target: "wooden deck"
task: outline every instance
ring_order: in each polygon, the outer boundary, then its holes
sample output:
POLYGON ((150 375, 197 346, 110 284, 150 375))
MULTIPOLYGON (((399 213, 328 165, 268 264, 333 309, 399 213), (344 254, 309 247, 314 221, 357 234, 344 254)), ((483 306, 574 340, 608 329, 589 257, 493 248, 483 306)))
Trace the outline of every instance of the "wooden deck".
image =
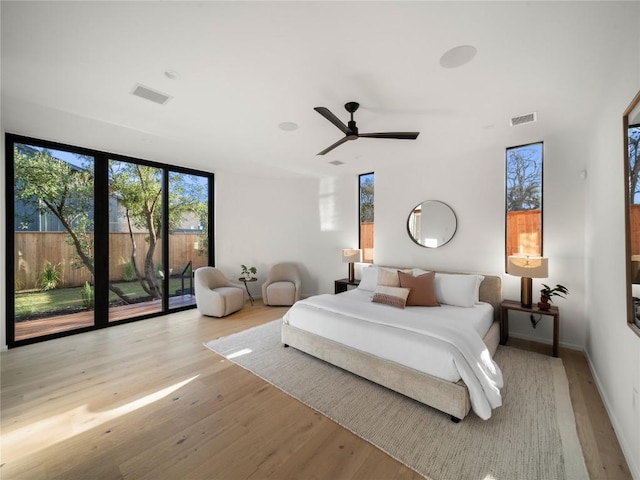
MULTIPOLYGON (((15 323, 15 340, 17 341, 93 326, 94 322, 94 311, 84 311, 76 313, 20 322, 15 323)), ((161 300, 145 302, 109 308, 109 323, 153 313, 160 313, 162 309, 161 300)), ((191 305, 195 305, 195 296, 191 295, 169 297, 169 308, 177 308, 191 305)))

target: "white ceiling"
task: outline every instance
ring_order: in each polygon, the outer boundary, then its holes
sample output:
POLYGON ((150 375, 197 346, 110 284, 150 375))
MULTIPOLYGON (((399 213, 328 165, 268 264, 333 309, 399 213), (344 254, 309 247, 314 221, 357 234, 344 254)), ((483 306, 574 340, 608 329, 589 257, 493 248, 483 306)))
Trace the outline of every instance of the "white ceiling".
POLYGON ((384 163, 428 162, 540 140, 589 120, 604 92, 611 66, 618 61, 621 42, 639 41, 640 7, 637 2, 384 2, 15 2, 1 1, 2 126, 6 131, 211 171, 230 171, 280 177, 367 172, 384 163), (312 109, 324 105, 346 123, 349 116, 342 105, 350 100, 362 104, 355 117, 361 132, 392 131, 421 131, 416 141, 367 139, 348 142, 323 157, 315 154, 342 137, 342 133, 312 109), (439 59, 448 49, 469 44, 478 50, 472 62, 453 70, 440 67, 439 59), (131 95, 136 82, 173 96, 163 107, 131 95), (536 111, 538 123, 510 128, 510 117, 536 111), (281 122, 295 122, 300 128, 290 133, 277 128, 281 122), (180 74, 174 81, 164 76, 167 69, 180 74), (335 159, 346 163, 338 167, 328 164, 335 159))

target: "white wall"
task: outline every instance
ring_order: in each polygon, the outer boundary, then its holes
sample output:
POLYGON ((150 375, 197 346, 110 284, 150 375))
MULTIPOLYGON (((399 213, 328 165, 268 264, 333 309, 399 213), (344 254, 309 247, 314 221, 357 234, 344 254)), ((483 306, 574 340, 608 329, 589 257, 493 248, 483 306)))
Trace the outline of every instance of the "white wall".
MULTIPOLYGON (((514 143, 495 150, 476 151, 471 156, 432 159, 427 157, 422 164, 410 167, 411 174, 390 162, 387 168, 378 168, 375 173, 375 262, 381 264, 403 266, 419 266, 494 274, 503 276, 504 298, 518 300, 520 295, 520 278, 504 274, 505 223, 504 176, 506 147, 519 144, 514 143), (423 200, 440 200, 451 206, 457 216, 458 226, 455 236, 449 243, 437 249, 422 248, 411 241, 407 233, 406 222, 411 209, 423 200)), ((586 182, 580 179, 580 172, 585 169, 585 148, 581 132, 563 132, 551 137, 532 137, 529 142, 544 140, 544 254, 550 258, 550 274, 548 279, 534 279, 533 293, 534 299, 538 296, 541 282, 554 285, 560 283, 568 287, 571 292, 567 299, 555 301, 561 310, 561 324, 560 343, 566 346, 581 348, 584 344, 584 328, 586 321, 584 309, 585 291, 584 266, 584 227, 586 182)), ((510 335, 552 343, 552 319, 545 316, 534 331, 527 317, 511 313, 510 335)))
POLYGON ((301 267, 303 296, 321 293, 333 293, 333 280, 347 276, 347 265, 341 262, 341 249, 357 247, 358 237, 357 208, 357 176, 329 177, 318 179, 272 179, 245 177, 223 172, 216 174, 216 200, 216 265, 230 278, 238 278, 241 264, 251 264, 258 269, 258 282, 249 285, 253 296, 261 296, 261 286, 271 266, 277 262, 288 261, 297 262, 301 267))
POLYGON ((586 352, 598 387, 634 477, 640 480, 640 398, 633 396, 633 390, 640 391, 640 339, 626 324, 625 254, 624 187, 622 130, 622 113, 640 89, 640 60, 633 62, 633 56, 629 55, 605 93, 608 101, 603 109, 594 117, 589 153, 589 203, 587 227, 587 289, 586 306, 588 326, 586 336, 586 352))

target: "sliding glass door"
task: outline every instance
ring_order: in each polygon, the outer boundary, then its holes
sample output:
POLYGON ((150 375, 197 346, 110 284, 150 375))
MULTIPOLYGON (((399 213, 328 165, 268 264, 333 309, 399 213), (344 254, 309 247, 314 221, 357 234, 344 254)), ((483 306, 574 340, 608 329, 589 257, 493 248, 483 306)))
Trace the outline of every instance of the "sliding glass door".
POLYGON ((209 251, 209 183, 207 177, 176 172, 170 172, 168 186, 168 217, 169 221, 168 250, 169 279, 168 292, 170 308, 191 305, 195 305, 195 298, 193 282, 193 273, 195 269, 208 265, 209 251))
POLYGON ((7 329, 16 341, 94 326, 93 282, 95 269, 94 262, 94 157, 59 149, 49 149, 26 143, 14 143, 13 148, 13 244, 14 274, 12 279, 14 312, 7 329))
POLYGON ((109 160, 109 322, 163 311, 162 300, 164 279, 166 270, 162 256, 163 169, 124 161, 109 160))
POLYGON ((9 296, 7 322, 7 340, 9 347, 152 316, 195 306, 193 271, 200 266, 213 265, 211 231, 213 220, 213 175, 201 172, 74 147, 7 134, 7 189, 9 193, 7 219, 7 255, 15 260, 6 273, 9 296))

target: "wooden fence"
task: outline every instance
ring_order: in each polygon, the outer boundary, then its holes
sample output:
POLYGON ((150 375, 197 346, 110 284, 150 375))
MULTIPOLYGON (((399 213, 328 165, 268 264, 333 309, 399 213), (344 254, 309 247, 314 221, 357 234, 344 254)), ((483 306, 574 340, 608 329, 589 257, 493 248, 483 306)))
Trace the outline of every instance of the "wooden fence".
MULTIPOLYGON (((47 262, 57 265, 61 280, 60 286, 79 286, 92 279, 85 267, 73 268, 77 258, 76 249, 67 243, 67 234, 63 232, 15 232, 15 256, 14 260, 16 291, 37 289, 42 270, 47 262)), ((169 252, 170 274, 180 274, 189 261, 193 261, 193 269, 207 265, 207 256, 202 254, 198 248, 202 238, 198 235, 186 233, 171 234, 169 252)), ((110 233, 109 238, 110 257, 109 262, 109 280, 118 281, 125 279, 125 271, 131 255, 131 240, 128 233, 110 233)), ((142 273, 145 256, 148 250, 147 234, 139 233, 134 234, 137 247, 136 264, 142 273)), ((154 264, 161 264, 162 242, 158 242, 154 254, 154 264)))
POLYGON ((373 245, 374 233, 374 223, 372 222, 360 223, 360 239, 361 243, 360 247, 363 251, 363 262, 373 263, 373 251, 374 243, 373 245))
POLYGON ((507 217, 507 255, 522 253, 523 254, 535 254, 539 255, 541 252, 541 213, 539 209, 533 210, 512 212, 508 212, 507 217))
POLYGON ((631 255, 640 255, 640 205, 630 205, 630 237, 631 255))

